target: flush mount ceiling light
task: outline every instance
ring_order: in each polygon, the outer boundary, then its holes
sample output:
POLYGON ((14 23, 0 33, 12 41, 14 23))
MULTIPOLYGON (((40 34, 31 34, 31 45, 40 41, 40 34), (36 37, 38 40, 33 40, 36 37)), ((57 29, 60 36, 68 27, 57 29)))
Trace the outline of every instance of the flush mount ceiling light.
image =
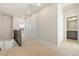
POLYGON ((78 19, 75 17, 71 17, 73 18, 69 18, 68 21, 73 21, 78 19))
POLYGON ((36 4, 39 6, 40 6, 40 3, 36 4))

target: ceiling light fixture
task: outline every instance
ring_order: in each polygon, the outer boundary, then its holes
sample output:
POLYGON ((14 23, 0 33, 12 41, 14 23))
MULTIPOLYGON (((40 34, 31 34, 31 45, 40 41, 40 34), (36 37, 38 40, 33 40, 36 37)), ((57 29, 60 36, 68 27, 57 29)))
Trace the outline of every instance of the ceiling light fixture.
POLYGON ((78 19, 75 17, 68 19, 68 21, 73 21, 78 19))

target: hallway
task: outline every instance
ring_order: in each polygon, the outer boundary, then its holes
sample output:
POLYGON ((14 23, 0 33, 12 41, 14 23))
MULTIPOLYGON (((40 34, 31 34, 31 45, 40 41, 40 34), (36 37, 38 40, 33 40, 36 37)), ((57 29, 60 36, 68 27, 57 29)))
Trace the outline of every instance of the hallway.
MULTIPOLYGON (((79 14, 79 12, 76 12, 74 11, 76 10, 79 11, 79 9, 75 8, 74 8, 75 10, 71 10, 70 8, 67 8, 68 11, 65 12, 65 7, 71 7, 71 3, 70 5, 63 4, 65 5, 55 3, 45 4, 41 3, 39 6, 38 3, 34 3, 34 4, 31 3, 27 4, 28 3, 23 4, 19 4, 15 3, 16 4, 11 4, 7 3, 9 4, 0 4, 0 10, 2 10, 2 13, 0 13, 0 47, 2 51, 0 51, 0 55, 5 56, 58 56, 62 55, 66 56, 70 56, 74 55, 72 56, 78 55, 79 57, 79 45, 76 44, 72 41, 70 41, 66 42, 68 41, 63 42, 64 40, 65 34, 66 36, 65 31, 65 24, 66 20, 63 20, 63 16, 64 18, 70 16, 72 14, 77 14, 75 13, 79 14), (13 39, 16 39, 20 44, 21 42, 21 38, 23 38, 22 41, 22 46, 20 47, 16 46, 16 42, 14 41, 15 43, 13 43, 13 39), (14 35, 15 32, 13 31, 17 30, 16 34, 17 33, 20 33, 16 35, 14 35), (74 12, 69 14, 70 11, 74 12), (33 38, 28 38, 28 37, 32 37, 33 38), (65 14, 64 16, 62 15, 65 14), (23 37, 25 36, 26 38, 23 37), (64 9, 64 13, 63 11, 64 9), (8 25, 7 23, 8 21, 8 25), (15 44, 15 48, 14 46, 15 44)), ((76 4, 72 4, 72 6, 77 6, 76 4)), ((73 24, 72 26, 69 28, 72 28, 73 24)), ((73 7, 71 8, 73 9, 73 7)), ((78 5, 79 7, 79 4, 78 5)))

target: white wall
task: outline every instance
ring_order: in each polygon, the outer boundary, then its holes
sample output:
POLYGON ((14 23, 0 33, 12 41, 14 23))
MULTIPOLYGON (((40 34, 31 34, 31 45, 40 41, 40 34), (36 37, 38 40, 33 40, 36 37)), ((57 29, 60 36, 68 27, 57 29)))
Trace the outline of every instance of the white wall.
POLYGON ((27 38, 29 35, 29 19, 28 17, 25 21, 25 34, 27 38))
POLYGON ((39 15, 35 14, 26 19, 26 36, 32 37, 33 38, 37 38, 37 26, 38 26, 37 22, 38 18, 37 20, 38 16, 39 15))
POLYGON ((9 40, 13 39, 13 20, 12 16, 2 15, 1 18, 1 28, 2 34, 1 32, 2 36, 2 40, 9 40))
POLYGON ((61 45, 64 40, 64 21, 63 16, 63 12, 61 4, 58 4, 58 46, 60 46, 60 43, 61 45))
POLYGON ((40 11, 32 15, 32 17, 27 18, 27 22, 29 23, 27 24, 27 28, 29 28, 30 27, 30 29, 28 30, 30 32, 28 33, 29 36, 31 34, 32 37, 38 36, 36 37, 38 40, 44 41, 48 43, 51 43, 51 44, 57 45, 58 41, 57 41, 57 4, 52 4, 42 9, 40 11), (31 24, 29 25, 29 24, 31 24), (30 30, 30 31, 29 30, 30 30), (31 33, 30 33, 31 32, 31 33))
POLYGON ((0 40, 2 40, 1 31, 1 13, 0 16, 0 40))
POLYGON ((38 24, 38 36, 39 40, 42 40, 52 44, 57 45, 57 4, 54 4, 50 5, 43 9, 38 13, 39 17, 38 24))

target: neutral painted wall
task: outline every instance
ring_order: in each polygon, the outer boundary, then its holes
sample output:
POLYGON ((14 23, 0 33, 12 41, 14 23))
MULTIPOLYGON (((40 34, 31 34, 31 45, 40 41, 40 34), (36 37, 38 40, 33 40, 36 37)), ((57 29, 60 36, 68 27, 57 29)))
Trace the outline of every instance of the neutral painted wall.
POLYGON ((33 38, 37 38, 37 26, 38 28, 37 19, 38 21, 37 17, 38 19, 38 14, 35 14, 26 19, 26 36, 32 37, 33 38))
POLYGON ((0 16, 0 40, 2 40, 1 31, 1 13, 0 16))
POLYGON ((13 37, 13 21, 12 16, 2 15, 1 18, 1 28, 2 34, 1 32, 2 36, 2 40, 11 40, 13 37))
POLYGON ((47 42, 48 43, 52 44, 57 45, 58 41, 57 40, 57 4, 52 4, 42 9, 38 12, 34 14, 30 17, 27 18, 26 23, 27 21, 27 26, 25 26, 30 29, 26 29, 28 31, 28 35, 32 35, 30 36, 34 38, 36 37, 36 39, 47 42), (29 27, 30 27, 31 28, 29 28, 29 27), (30 34, 30 32, 31 32, 31 33, 30 34))
POLYGON ((58 9, 58 30, 57 28, 58 32, 58 38, 57 36, 58 40, 58 46, 60 46, 64 40, 64 20, 63 16, 64 18, 62 6, 61 4, 58 4, 57 8, 58 7, 57 11, 58 9))
POLYGON ((53 44, 57 45, 57 4, 53 4, 51 5, 50 5, 43 9, 38 13, 39 17, 38 24, 38 36, 39 40, 42 40, 47 42, 53 44))

